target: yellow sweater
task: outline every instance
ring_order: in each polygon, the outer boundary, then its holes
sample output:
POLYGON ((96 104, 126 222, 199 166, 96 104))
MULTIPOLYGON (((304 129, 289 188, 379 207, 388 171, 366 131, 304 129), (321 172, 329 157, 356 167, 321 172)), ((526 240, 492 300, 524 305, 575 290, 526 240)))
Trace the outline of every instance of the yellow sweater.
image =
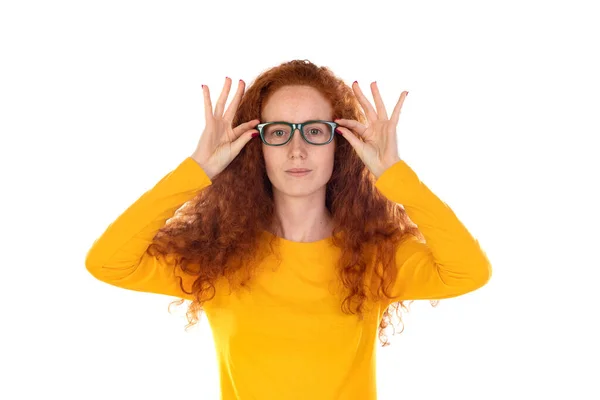
MULTIPOLYGON (((378 343, 378 326, 382 314, 391 302, 400 300, 439 299, 454 297, 478 289, 491 278, 491 266, 480 246, 447 205, 426 187, 404 161, 399 161, 383 173, 376 182, 376 187, 390 200, 403 205, 409 216, 424 235, 427 245, 410 239, 398 247, 396 257, 399 272, 393 287, 394 299, 373 305, 361 321, 354 315, 344 314, 340 307, 342 299, 330 294, 330 283, 337 278, 334 266, 340 253, 331 244, 329 238, 310 243, 294 242, 280 238, 280 248, 283 261, 277 269, 275 258, 265 258, 260 274, 251 282, 252 293, 244 289, 231 294, 218 285, 216 297, 203 305, 212 330, 219 362, 221 393, 223 400, 278 399, 326 400, 339 399, 376 400, 376 350, 378 343)), ((193 159, 188 158, 145 193, 116 219, 94 243, 86 256, 86 268, 96 279, 125 289, 162 294, 193 300, 180 290, 173 268, 168 268, 144 253, 156 232, 177 209, 203 188, 211 184, 210 179, 193 159)), ((192 282, 184 277, 184 285, 189 291, 192 282)), ((273 236, 264 230, 264 240, 273 236)))

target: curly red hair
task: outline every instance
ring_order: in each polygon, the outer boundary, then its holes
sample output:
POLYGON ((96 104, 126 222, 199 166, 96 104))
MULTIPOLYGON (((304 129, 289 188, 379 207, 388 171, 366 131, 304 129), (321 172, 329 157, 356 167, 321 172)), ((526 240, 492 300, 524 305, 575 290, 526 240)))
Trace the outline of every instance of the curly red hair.
MULTIPOLYGON (((178 210, 157 233, 147 251, 152 256, 176 256, 176 263, 184 273, 196 276, 190 293, 179 280, 181 289, 194 297, 186 312, 189 327, 197 323, 204 302, 214 297, 216 280, 225 276, 233 287, 245 286, 252 275, 260 247, 260 233, 270 230, 274 223, 281 225, 275 216, 272 186, 267 176, 261 142, 257 140, 248 143, 224 171, 213 177, 211 185, 205 188, 178 210)), ((326 189, 326 206, 334 219, 333 243, 342 250, 338 268, 341 283, 348 293, 340 306, 343 312, 361 317, 370 295, 375 302, 385 296, 389 299, 388 289, 396 273, 395 252, 401 241, 412 235, 424 242, 422 235, 401 206, 389 200, 376 190, 374 177, 346 140, 336 140, 333 172, 326 189), (371 276, 374 286, 364 284, 366 276, 371 276)), ((319 67, 307 60, 293 60, 264 71, 247 88, 233 120, 233 126, 255 119, 260 119, 262 106, 277 89, 287 85, 306 85, 318 89, 331 103, 335 118, 353 119, 366 124, 366 118, 351 88, 338 78, 326 67, 319 67)), ((393 327, 391 309, 399 310, 399 306, 408 311, 402 301, 391 304, 382 315, 379 328, 379 337, 383 347, 389 344, 385 330, 389 325, 393 327)))

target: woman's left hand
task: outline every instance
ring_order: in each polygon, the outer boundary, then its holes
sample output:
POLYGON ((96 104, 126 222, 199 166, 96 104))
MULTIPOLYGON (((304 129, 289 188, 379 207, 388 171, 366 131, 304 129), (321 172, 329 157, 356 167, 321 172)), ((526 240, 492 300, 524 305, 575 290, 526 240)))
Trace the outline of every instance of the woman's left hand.
POLYGON ((377 86, 376 82, 371 83, 371 89, 377 110, 374 109, 372 105, 364 95, 359 87, 356 81, 351 85, 359 102, 365 111, 368 122, 368 127, 355 120, 341 119, 333 120, 339 125, 338 129, 353 147, 361 159, 377 179, 390 167, 401 160, 398 153, 396 128, 404 100, 409 92, 402 92, 400 98, 393 111, 391 119, 388 119, 387 113, 377 86))

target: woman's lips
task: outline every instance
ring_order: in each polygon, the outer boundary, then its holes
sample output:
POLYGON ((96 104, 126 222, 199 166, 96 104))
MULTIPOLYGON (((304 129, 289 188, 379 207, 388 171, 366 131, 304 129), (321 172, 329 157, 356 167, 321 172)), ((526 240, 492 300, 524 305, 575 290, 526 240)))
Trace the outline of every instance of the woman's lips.
POLYGON ((293 176, 298 177, 304 176, 308 174, 313 171, 305 171, 301 172, 285 171, 289 174, 293 176))

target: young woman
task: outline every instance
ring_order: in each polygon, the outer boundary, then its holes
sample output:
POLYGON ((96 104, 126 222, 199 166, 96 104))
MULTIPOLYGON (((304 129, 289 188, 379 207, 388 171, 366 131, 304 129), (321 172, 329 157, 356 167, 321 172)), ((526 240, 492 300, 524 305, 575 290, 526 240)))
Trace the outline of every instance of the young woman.
POLYGON ((319 67, 307 61, 295 60, 265 71, 247 88, 242 80, 228 109, 224 111, 232 82, 228 77, 213 112, 208 86, 203 86, 206 126, 195 151, 121 214, 94 243, 86 257, 86 269, 97 279, 125 289, 168 295, 191 301, 187 314, 189 326, 196 324, 202 311, 206 312, 215 340, 223 399, 376 399, 375 351, 378 340, 385 345, 393 309, 406 308, 403 302, 419 299, 434 300, 458 296, 482 287, 491 277, 491 266, 483 250, 450 208, 425 186, 398 153, 396 126, 407 93, 403 92, 389 118, 375 82, 370 84, 376 107, 372 106, 355 81, 351 88, 325 67, 319 67))

